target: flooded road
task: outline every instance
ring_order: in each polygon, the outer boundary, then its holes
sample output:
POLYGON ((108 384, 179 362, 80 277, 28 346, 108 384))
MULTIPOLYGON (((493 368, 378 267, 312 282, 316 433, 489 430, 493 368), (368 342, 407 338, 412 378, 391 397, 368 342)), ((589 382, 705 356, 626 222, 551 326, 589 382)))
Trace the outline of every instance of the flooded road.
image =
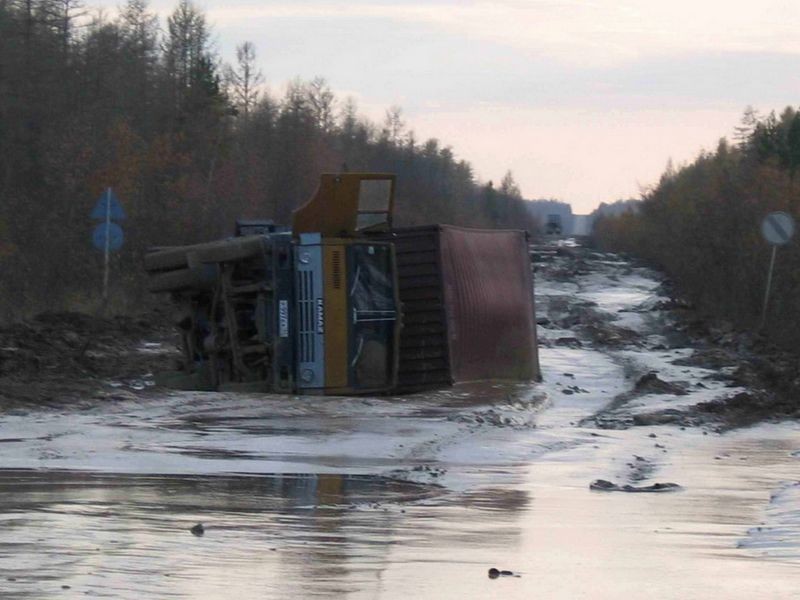
POLYGON ((543 383, 532 385, 478 385, 397 398, 300 398, 184 393, 82 406, 80 410, 17 410, 0 415, 0 598, 310 598, 798 598, 800 594, 800 430, 798 423, 766 424, 720 434, 710 427, 630 426, 637 415, 687 406, 741 391, 707 368, 685 365, 693 350, 674 337, 669 320, 658 311, 659 281, 655 275, 610 256, 594 255, 576 276, 559 273, 559 259, 536 275, 543 383), (675 481, 682 490, 658 494, 632 494, 589 490, 596 478, 634 486, 675 481), (672 387, 634 390, 641 374, 655 373, 672 387), (589 309, 600 333, 593 338, 572 323, 589 309), (488 568, 507 569, 518 575, 489 579, 488 568), (202 536, 189 531, 202 522, 202 536))

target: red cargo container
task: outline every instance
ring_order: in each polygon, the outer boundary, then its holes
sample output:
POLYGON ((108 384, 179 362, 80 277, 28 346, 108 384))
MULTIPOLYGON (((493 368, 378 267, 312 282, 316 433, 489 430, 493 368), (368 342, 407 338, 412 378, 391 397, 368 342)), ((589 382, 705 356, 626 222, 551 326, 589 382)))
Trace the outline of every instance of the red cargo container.
POLYGON ((527 235, 524 231, 467 229, 443 225, 399 228, 381 236, 395 243, 399 284, 399 294, 403 310, 398 381, 399 390, 428 388, 459 382, 490 379, 505 380, 540 380, 536 334, 532 271, 528 253, 527 235))

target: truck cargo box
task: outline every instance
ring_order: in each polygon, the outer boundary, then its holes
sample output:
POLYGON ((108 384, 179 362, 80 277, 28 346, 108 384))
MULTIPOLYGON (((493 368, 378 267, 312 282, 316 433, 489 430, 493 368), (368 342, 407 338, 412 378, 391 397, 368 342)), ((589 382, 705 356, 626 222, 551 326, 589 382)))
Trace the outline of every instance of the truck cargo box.
POLYGON ((523 231, 466 229, 447 225, 434 225, 422 227, 396 228, 381 237, 395 243, 403 327, 400 336, 400 360, 397 390, 407 391, 483 379, 538 380, 540 376, 536 335, 532 272, 528 252, 527 234, 523 231))

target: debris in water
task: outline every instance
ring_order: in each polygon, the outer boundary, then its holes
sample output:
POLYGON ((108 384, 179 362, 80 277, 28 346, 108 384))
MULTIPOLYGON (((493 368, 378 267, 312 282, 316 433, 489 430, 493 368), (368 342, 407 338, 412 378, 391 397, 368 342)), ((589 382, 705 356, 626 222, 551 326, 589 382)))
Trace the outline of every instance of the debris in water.
POLYGON ((197 523, 197 524, 193 526, 190 530, 190 532, 194 535, 199 537, 204 535, 205 529, 202 523, 197 523))
POLYGON ((501 576, 508 576, 519 577, 519 575, 509 570, 500 570, 494 567, 493 567, 488 570, 488 575, 490 579, 495 579, 501 576))
POLYGON ((657 483, 646 486, 638 486, 626 485, 622 486, 603 479, 594 480, 590 485, 590 489, 598 491, 618 491, 634 493, 637 492, 662 492, 677 491, 683 489, 680 485, 671 482, 665 483, 657 483))

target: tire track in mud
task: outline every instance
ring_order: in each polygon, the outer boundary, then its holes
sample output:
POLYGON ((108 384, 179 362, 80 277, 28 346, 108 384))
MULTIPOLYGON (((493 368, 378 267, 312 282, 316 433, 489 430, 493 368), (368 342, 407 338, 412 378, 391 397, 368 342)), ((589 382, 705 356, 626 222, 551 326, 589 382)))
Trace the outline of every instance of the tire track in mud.
MULTIPOLYGON (((672 426, 681 430, 698 427, 703 434, 718 433, 768 417, 769 395, 748 365, 755 362, 751 354, 742 355, 742 342, 728 329, 715 337, 708 334, 708 326, 697 326, 696 317, 686 304, 668 297, 669 290, 654 272, 583 249, 570 249, 539 269, 538 285, 552 293, 540 298, 537 306, 543 351, 564 346, 602 354, 620 367, 628 389, 606 397, 605 403, 576 422, 577 427, 617 430, 637 427, 672 426), (618 301, 626 294, 609 293, 610 300, 602 297, 601 285, 612 289, 638 286, 645 295, 630 294, 627 307, 618 301), (563 287, 570 293, 559 293, 563 287)), ((782 482, 772 489, 760 524, 745 531, 736 547, 762 557, 796 562, 798 556, 800 521, 796 500, 800 497, 800 482, 782 482)), ((625 444, 613 445, 610 469, 622 487, 638 488, 664 470, 675 475, 668 438, 650 432, 651 444, 639 443, 633 455, 625 444)))
MULTIPOLYGON (((559 348, 568 348, 601 355, 619 367, 623 389, 607 394, 597 406, 589 406, 582 416, 570 424, 579 428, 624 429, 641 425, 699 425, 706 422, 692 416, 695 404, 729 395, 728 382, 722 373, 713 370, 689 372, 674 362, 692 354, 689 336, 682 335, 675 329, 675 319, 668 309, 676 303, 663 294, 663 280, 657 273, 631 264, 612 255, 600 254, 581 247, 562 247, 548 262, 537 266, 539 340, 544 354, 559 348), (699 381, 712 375, 718 378, 712 386, 699 381)), ((659 470, 666 447, 654 441, 650 452, 619 458, 626 465, 616 475, 634 485, 649 479, 659 470)), ((571 393, 580 389, 581 381, 577 378, 575 390, 560 389, 561 393, 571 393)), ((574 447, 582 442, 573 440, 574 447)))
POLYGON ((638 425, 679 425, 683 426, 714 425, 709 411, 701 411, 696 407, 747 392, 744 387, 736 386, 729 373, 714 363, 707 364, 691 336, 687 334, 672 310, 684 305, 664 295, 664 282, 657 272, 635 266, 612 255, 596 253, 584 248, 563 248, 549 263, 538 267, 539 285, 548 291, 536 306, 539 311, 540 340, 543 346, 580 348, 601 353, 620 366, 629 387, 608 400, 602 407, 581 419, 579 424, 607 428, 625 428, 638 425))

